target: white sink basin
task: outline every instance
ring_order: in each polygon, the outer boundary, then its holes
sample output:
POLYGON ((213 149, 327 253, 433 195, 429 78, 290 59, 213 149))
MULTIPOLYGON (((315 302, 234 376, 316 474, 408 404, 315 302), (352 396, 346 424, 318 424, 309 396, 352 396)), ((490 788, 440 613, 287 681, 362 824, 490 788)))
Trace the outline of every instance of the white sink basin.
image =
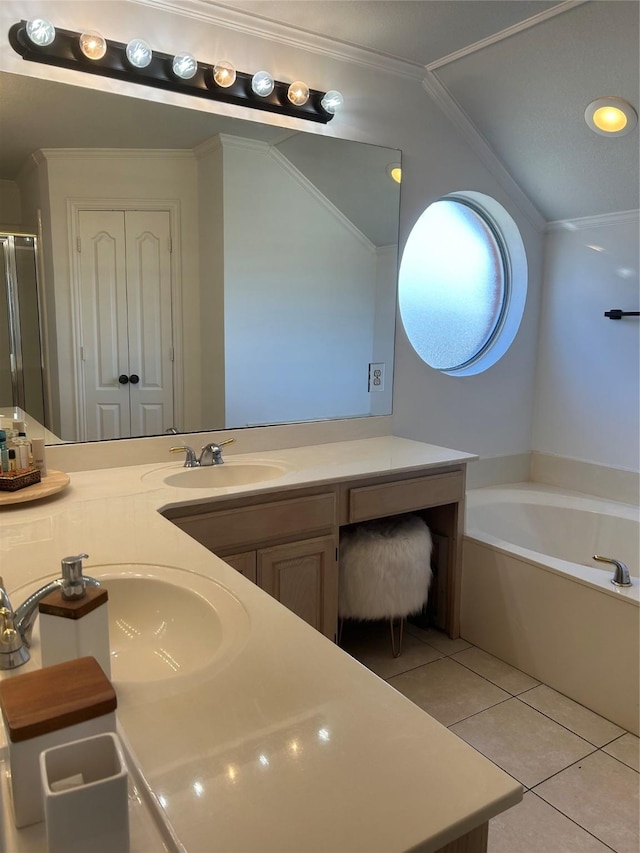
POLYGON ((277 478, 283 475, 286 470, 283 466, 271 463, 236 463, 232 461, 221 465, 193 468, 183 468, 164 477, 164 485, 182 488, 199 489, 209 489, 245 485, 277 478))
MULTIPOLYGON (((199 679, 220 670, 240 652, 249 637, 250 623, 246 609, 231 591, 212 579, 175 567, 130 563, 87 567, 87 574, 97 578, 108 591, 109 637, 111 660, 111 677, 114 684, 143 685, 191 676, 199 679)), ((39 636, 39 620, 36 620, 34 638, 39 636)), ((38 586, 30 587, 25 594, 33 592, 38 586)))

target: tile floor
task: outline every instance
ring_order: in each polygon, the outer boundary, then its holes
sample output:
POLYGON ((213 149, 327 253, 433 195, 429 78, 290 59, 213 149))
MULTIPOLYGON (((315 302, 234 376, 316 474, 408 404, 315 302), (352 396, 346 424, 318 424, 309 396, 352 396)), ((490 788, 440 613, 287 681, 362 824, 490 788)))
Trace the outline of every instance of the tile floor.
POLYGON ((391 654, 388 623, 344 623, 341 647, 517 780, 526 788, 522 803, 490 821, 488 853, 637 853, 640 849, 639 818, 639 739, 534 679, 461 639, 453 640, 433 629, 425 630, 410 624, 406 626, 402 656, 394 660, 391 654))

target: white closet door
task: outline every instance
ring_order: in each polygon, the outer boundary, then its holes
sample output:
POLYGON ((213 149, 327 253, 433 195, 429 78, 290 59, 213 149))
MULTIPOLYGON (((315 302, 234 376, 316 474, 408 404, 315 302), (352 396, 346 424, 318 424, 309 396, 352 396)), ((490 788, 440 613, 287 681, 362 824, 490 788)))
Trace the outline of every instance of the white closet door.
POLYGON ((162 434, 173 422, 173 388, 170 244, 170 215, 164 211, 127 211, 125 216, 127 249, 126 255, 129 353, 131 436, 162 434))
POLYGON ((123 211, 79 211, 80 282, 85 410, 85 440, 109 439, 130 435, 130 408, 128 382, 129 369, 128 352, 127 311, 126 248, 123 211), (121 384, 118 379, 122 375, 127 376, 127 384, 121 384))
POLYGON ((84 440, 92 440, 160 434, 173 423, 172 339, 170 253, 170 215, 164 211, 98 211, 84 210, 79 213, 81 300, 85 410, 84 440))

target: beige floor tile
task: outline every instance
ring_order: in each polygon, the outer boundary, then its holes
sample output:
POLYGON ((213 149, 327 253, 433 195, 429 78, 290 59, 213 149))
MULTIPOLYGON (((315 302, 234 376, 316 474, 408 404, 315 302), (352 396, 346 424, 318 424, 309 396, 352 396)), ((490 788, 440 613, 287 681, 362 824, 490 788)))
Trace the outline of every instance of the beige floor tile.
POLYGON ((527 787, 531 788, 594 750, 593 746, 515 698, 480 713, 450 728, 454 732, 527 787))
POLYGON ((509 693, 515 695, 534 687, 540 683, 539 681, 480 649, 472 647, 453 655, 453 659, 479 674, 509 693))
POLYGON ((509 695, 454 661, 444 658, 390 679, 390 684, 444 725, 449 726, 510 697, 509 695))
POLYGON ((407 622, 407 631, 419 639, 435 648, 442 654, 446 656, 451 655, 464 649, 468 648, 472 645, 461 638, 453 640, 443 632, 433 629, 424 630, 417 626, 407 622))
POLYGON ((597 751, 535 788, 537 794, 610 847, 618 853, 637 853, 640 846, 639 823, 639 794, 638 775, 635 771, 601 751, 597 751))
POLYGON ((624 733, 621 728, 547 686, 542 684, 519 696, 521 700, 567 728, 591 743, 600 747, 624 733))
POLYGON ((524 796, 522 802, 492 819, 489 824, 488 853, 607 853, 610 849, 533 793, 528 791, 524 796))
POLYGON ((345 626, 341 647, 372 671, 382 678, 386 679, 443 657, 438 651, 405 632, 400 658, 393 658, 390 636, 389 622, 356 623, 345 626))
POLYGON ((636 736, 630 733, 625 733, 624 735, 603 748, 604 751, 621 761, 636 771, 640 771, 640 739, 636 736))

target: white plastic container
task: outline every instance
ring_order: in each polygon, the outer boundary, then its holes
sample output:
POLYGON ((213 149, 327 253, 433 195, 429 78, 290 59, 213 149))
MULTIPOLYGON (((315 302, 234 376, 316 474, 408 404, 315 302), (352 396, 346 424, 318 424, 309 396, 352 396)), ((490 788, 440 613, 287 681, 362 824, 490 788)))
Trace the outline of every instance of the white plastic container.
POLYGON ((43 751, 40 756, 40 769, 46 826, 47 848, 50 853, 129 853, 128 774, 120 740, 114 732, 75 741, 43 751))

